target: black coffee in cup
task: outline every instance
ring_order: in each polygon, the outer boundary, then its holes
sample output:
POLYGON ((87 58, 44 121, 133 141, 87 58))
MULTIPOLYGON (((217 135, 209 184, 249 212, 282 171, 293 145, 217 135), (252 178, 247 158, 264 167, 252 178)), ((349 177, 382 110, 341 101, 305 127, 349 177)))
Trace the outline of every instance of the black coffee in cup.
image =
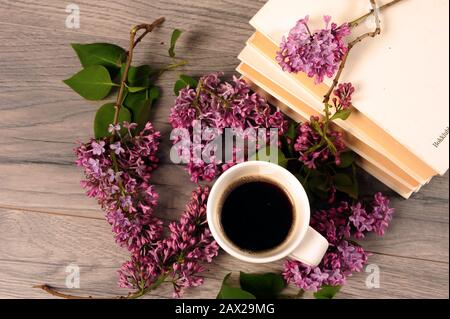
POLYGON ((236 183, 225 191, 225 195, 221 207, 221 213, 220 217, 221 225, 225 234, 232 243, 240 249, 252 253, 256 253, 271 250, 283 244, 289 236, 292 227, 294 222, 294 208, 291 199, 284 189, 280 185, 268 180, 249 180, 236 183))

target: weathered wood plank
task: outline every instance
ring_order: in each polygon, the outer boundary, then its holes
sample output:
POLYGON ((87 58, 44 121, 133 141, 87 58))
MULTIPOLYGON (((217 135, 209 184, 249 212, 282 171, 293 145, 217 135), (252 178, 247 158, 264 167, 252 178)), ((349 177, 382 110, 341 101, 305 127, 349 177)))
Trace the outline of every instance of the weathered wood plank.
MULTIPOLYGON (((210 35, 212 31, 220 36, 216 39, 229 43, 235 42, 241 44, 237 36, 246 30, 251 30, 248 21, 266 1, 252 1, 224 0, 220 1, 200 0, 188 5, 183 1, 178 0, 146 1, 98 1, 94 3, 89 0, 79 0, 75 2, 80 8, 81 18, 80 29, 71 30, 65 28, 65 21, 68 14, 64 11, 68 3, 52 0, 41 2, 37 2, 29 0, 14 1, 10 0, 4 0, 0 3, 1 21, 13 25, 20 25, 47 30, 59 30, 69 33, 78 33, 97 36, 107 36, 113 38, 128 39, 123 33, 124 29, 138 23, 147 22, 160 16, 171 17, 167 24, 171 27, 181 27, 187 30, 199 30, 198 36, 210 35)), ((211 41, 208 37, 208 42, 204 39, 196 39, 195 45, 205 45, 211 41)))
MULTIPOLYGON (((50 162, 40 153, 30 160, 14 159, 9 158, 0 164, 0 174, 3 178, 0 188, 9 195, 0 198, 0 204, 21 207, 23 202, 25 207, 31 208, 26 203, 31 201, 40 207, 48 206, 50 208, 55 204, 59 204, 64 197, 64 208, 69 209, 95 209, 94 202, 85 198, 79 183, 82 176, 82 170, 74 166, 75 156, 69 147, 66 155, 68 160, 55 163, 50 162), (30 192, 30 198, 25 198, 22 192, 30 192), (61 199, 55 200, 50 197, 60 194, 61 199), (33 192, 41 193, 33 199, 33 192), (48 198, 41 195, 48 193, 48 198), (32 175, 36 178, 28 178, 32 175), (69 200, 73 197, 73 201, 69 200)), ((369 176, 363 175, 362 184, 370 185, 370 188, 363 191, 369 194, 375 191, 384 191, 392 196, 392 206, 396 208, 396 218, 405 217, 426 221, 432 221, 438 223, 448 223, 448 183, 449 175, 447 174, 443 177, 436 177, 418 193, 409 200, 403 200, 390 191, 384 186, 369 176)), ((168 185, 175 188, 187 195, 196 186, 189 182, 189 177, 183 166, 171 164, 168 156, 170 149, 170 142, 167 137, 163 137, 163 142, 159 153, 163 162, 154 174, 154 184, 158 186, 168 185)), ((56 209, 63 209, 59 205, 56 209)), ((71 143, 72 147, 76 143, 71 143)))
MULTIPOLYGON (((114 245, 108 224, 103 221, 83 218, 1 210, 0 215, 0 270, 0 282, 0 297, 49 297, 43 293, 32 289, 32 285, 44 282, 64 288, 66 275, 65 270, 68 265, 75 264, 79 266, 81 271, 81 293, 105 297, 109 297, 126 292, 116 287, 117 269, 127 258, 127 253, 114 245)), ((340 297, 388 297, 393 298, 448 297, 448 262, 435 262, 375 254, 370 260, 370 264, 376 264, 380 269, 380 289, 366 289, 365 282, 367 273, 358 274, 349 280, 340 297)), ((238 271, 255 272, 277 271, 281 269, 281 262, 257 266, 239 261, 222 252, 205 274, 206 281, 202 288, 190 290, 185 297, 195 297, 210 298, 215 295, 225 274, 238 271)), ((171 287, 163 287, 150 296, 157 297, 171 297, 171 287)))
MULTIPOLYGON (((80 267, 80 289, 65 289, 66 269, 67 264, 29 263, 0 260, 0 282, 0 297, 5 298, 51 298, 53 297, 37 289, 30 288, 35 284, 44 282, 59 288, 64 292, 88 296, 111 298, 118 295, 126 295, 128 291, 117 287, 117 279, 116 268, 86 265, 80 267)), ((377 265, 380 269, 380 288, 368 289, 365 284, 368 273, 359 273, 349 279, 347 283, 336 298, 409 298, 448 298, 448 280, 442 279, 443 276, 448 275, 448 268, 445 264, 420 261, 412 262, 408 259, 403 260, 389 256, 377 256, 371 256, 371 262, 377 265)), ((184 298, 214 298, 217 294, 223 276, 232 270, 236 271, 248 269, 254 271, 253 267, 239 264, 229 264, 229 269, 224 269, 216 266, 223 264, 223 259, 220 264, 214 264, 205 275, 205 284, 197 289, 191 289, 186 292, 184 298)), ((172 288, 168 285, 164 284, 145 298, 171 298, 172 288)), ((297 290, 291 286, 285 293, 294 295, 297 290)), ((306 293, 305 298, 312 298, 311 293, 306 293)), ((237 271, 232 276, 236 283, 237 271)))
MULTIPOLYGON (((49 162, 58 164, 74 162, 72 150, 75 141, 85 141, 92 133, 92 124, 96 109, 105 102, 89 102, 82 99, 61 81, 80 69, 79 63, 68 43, 79 42, 106 41, 106 38, 97 38, 74 34, 67 37, 66 34, 54 31, 50 34, 41 30, 7 26, 2 26, 1 42, 9 43, 9 47, 0 47, 0 65, 4 75, 0 81, 0 92, 2 116, 0 120, 0 144, 2 148, 0 155, 0 162, 19 161, 49 162), (40 56, 39 64, 28 56, 40 56), (24 52, 24 47, 30 48, 24 52), (54 42, 48 40, 50 36, 54 42), (15 61, 12 66, 10 61, 15 61)), ((217 44, 205 49, 196 48, 192 49, 183 44, 183 37, 178 47, 179 55, 187 58, 192 62, 180 71, 190 74, 198 75, 220 70, 231 71, 237 63, 236 54, 240 47, 227 47, 227 52, 217 53, 217 44)), ((179 72, 171 72, 164 75, 158 83, 162 87, 163 97, 155 107, 152 118, 157 128, 167 136, 170 128, 167 122, 170 107, 174 102, 172 86, 179 72)), ((158 44, 163 38, 168 40, 170 29, 164 28, 155 33, 155 39, 144 42, 136 63, 149 63, 156 68, 171 61, 163 56, 166 49, 158 44)), ((125 46, 127 41, 122 41, 118 43, 125 46)), ((169 142, 165 139, 164 143, 168 146, 169 142)))
MULTIPOLYGON (((86 198, 78 182, 81 177, 81 173, 76 167, 69 165, 21 164, 1 164, 0 169, 0 174, 5 176, 0 189, 4 195, 0 200, 0 206, 7 207, 24 208, 31 210, 103 219, 103 215, 94 200, 86 198), (35 176, 31 180, 28 176, 35 176)), ((423 216, 417 217, 415 205, 427 206, 420 199, 402 200, 398 198, 393 198, 393 206, 397 209, 391 227, 383 238, 369 236, 365 241, 365 247, 369 250, 381 253, 439 261, 448 261, 448 241, 449 235, 448 224, 446 220, 447 212, 443 206, 428 205, 427 212, 428 220, 423 216)), ((195 187, 189 180, 187 174, 180 166, 165 164, 155 172, 153 177, 157 190, 161 196, 160 203, 157 213, 161 217, 172 220, 177 219, 189 198, 190 193, 195 187)))
MULTIPOLYGON (((21 164, 0 164, 0 174, 3 178, 0 188, 2 195, 0 199, 0 207, 22 208, 28 210, 96 218, 103 218, 103 215, 94 199, 87 198, 79 183, 82 176, 82 171, 73 165, 59 165, 25 163, 21 164)), ((153 183, 160 196, 160 213, 165 215, 167 211, 182 211, 195 185, 189 182, 189 177, 181 166, 167 164, 160 167, 153 175, 153 183)))

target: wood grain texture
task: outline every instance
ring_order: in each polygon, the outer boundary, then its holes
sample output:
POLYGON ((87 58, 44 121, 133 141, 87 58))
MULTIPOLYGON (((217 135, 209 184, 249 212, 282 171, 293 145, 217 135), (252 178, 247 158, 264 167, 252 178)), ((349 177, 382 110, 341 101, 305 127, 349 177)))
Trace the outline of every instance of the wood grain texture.
MULTIPOLYGON (((136 1, 76 0, 81 10, 81 28, 76 30, 65 29, 66 3, 56 0, 37 1, 27 0, 0 0, 0 66, 2 73, 0 80, 0 277, 0 298, 49 298, 46 294, 30 286, 44 282, 64 288, 67 265, 74 263, 81 267, 81 294, 109 297, 127 292, 116 286, 117 269, 127 258, 126 253, 114 244, 110 228, 95 202, 85 197, 79 185, 81 173, 74 165, 73 142, 86 140, 91 134, 93 116, 100 103, 84 101, 61 82, 81 67, 68 43, 113 42, 123 46, 127 44, 129 26, 166 15, 167 22, 139 46, 136 62, 160 66, 169 61, 164 53, 171 30, 176 26, 186 31, 178 45, 178 54, 191 61, 181 72, 196 75, 222 70, 229 78, 238 64, 237 55, 252 32, 248 21, 266 1, 202 0, 188 3, 180 0, 136 1)), ((366 273, 360 273, 351 278, 340 294, 339 298, 448 298, 449 268, 448 188, 449 174, 438 177, 407 201, 401 199, 369 176, 361 175, 365 192, 386 191, 393 196, 393 205, 397 210, 391 227, 384 238, 369 236, 363 245, 374 254, 369 261, 381 269, 381 288, 369 289, 365 287, 366 273)), ((161 152, 162 166, 155 172, 154 181, 161 198, 157 214, 166 220, 177 219, 194 187, 183 168, 170 163, 168 156, 170 145, 167 118, 173 99, 172 87, 178 72, 166 73, 158 84, 162 87, 163 97, 151 114, 155 126, 164 134, 161 152)), ((259 266, 242 263, 222 253, 207 271, 204 287, 187 291, 186 298, 210 298, 215 296, 224 275, 231 271, 275 271, 281 268, 281 262, 259 266)), ((171 298, 171 287, 163 286, 147 298, 171 298)))

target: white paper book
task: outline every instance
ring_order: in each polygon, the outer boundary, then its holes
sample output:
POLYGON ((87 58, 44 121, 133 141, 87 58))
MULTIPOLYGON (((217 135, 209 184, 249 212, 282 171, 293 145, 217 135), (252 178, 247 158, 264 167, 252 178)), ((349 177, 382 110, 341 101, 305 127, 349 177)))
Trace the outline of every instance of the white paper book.
MULTIPOLYGON (((448 171, 449 161, 449 120, 449 62, 449 19, 448 12, 450 3, 446 0, 405 0, 381 12, 382 35, 374 39, 369 39, 356 46, 351 52, 349 63, 341 78, 342 82, 352 82, 357 88, 354 101, 355 107, 440 175, 448 171)), ((359 0, 269 0, 250 22, 256 29, 278 45, 283 38, 300 18, 310 14, 311 29, 323 28, 323 14, 331 14, 335 23, 347 22, 362 15, 370 10, 369 1, 359 0)), ((353 32, 357 35, 374 28, 373 20, 372 23, 364 23, 353 32)), ((381 5, 392 0, 376 1, 381 5)), ((327 80, 326 84, 330 85, 332 80, 327 80)))
MULTIPOLYGON (((337 120, 336 122, 342 126, 346 127, 348 131, 368 145, 390 159, 421 184, 427 183, 437 172, 429 166, 371 120, 367 116, 355 109, 354 110, 351 117, 345 121, 337 120)), ((259 32, 257 32, 248 40, 247 44, 255 49, 267 60, 265 65, 272 65, 273 69, 278 73, 293 86, 295 92, 301 92, 298 98, 305 99, 306 95, 311 95, 315 97, 315 101, 312 105, 320 112, 323 108, 322 100, 329 87, 323 83, 316 85, 312 79, 307 77, 304 73, 300 73, 293 75, 282 71, 275 59, 278 48, 274 43, 259 32)))
MULTIPOLYGON (((266 78, 250 66, 243 62, 238 66, 237 71, 254 84, 254 89, 264 96, 269 99, 269 102, 278 107, 288 116, 297 121, 302 122, 309 119, 311 115, 318 115, 312 108, 308 108, 304 103, 288 93, 283 91, 283 88, 278 86, 270 79, 266 78)), ((369 152, 363 147, 362 143, 347 133, 344 136, 345 143, 351 150, 355 151, 364 162, 360 161, 359 163, 365 163, 361 167, 401 195, 406 198, 419 189, 420 185, 416 186, 412 186, 404 180, 405 175, 401 173, 398 169, 388 162, 380 160, 380 156, 374 156, 373 151, 369 152), (366 169, 369 162, 371 167, 377 167, 377 174, 373 174, 374 169, 366 169), (389 175, 389 179, 385 178, 389 175)))
MULTIPOLYGON (((298 122, 303 122, 307 120, 307 115, 305 116, 302 112, 293 109, 283 102, 273 96, 264 89, 264 83, 253 82, 250 78, 253 75, 249 74, 248 77, 246 74, 248 70, 245 63, 241 63, 237 68, 238 72, 244 74, 243 78, 252 88, 256 92, 267 99, 269 103, 277 107, 287 115, 298 122)), ((364 170, 376 178, 406 199, 407 199, 412 195, 413 191, 409 187, 404 185, 393 177, 391 174, 381 169, 372 163, 360 157, 357 157, 356 163, 364 170)))
MULTIPOLYGON (((302 93, 300 86, 291 84, 281 69, 274 65, 267 63, 266 59, 253 48, 248 46, 243 49, 238 58, 256 71, 251 74, 243 67, 238 71, 244 71, 246 76, 263 88, 270 94, 301 114, 308 119, 312 115, 318 115, 321 110, 310 106, 315 99, 302 93), (298 98, 300 94, 303 98, 298 98)), ((352 133, 345 121, 336 121, 336 125, 342 129, 345 133, 347 146, 358 154, 389 174, 413 191, 419 189, 422 184, 416 181, 404 171, 404 169, 376 150, 365 144, 365 139, 352 133)))

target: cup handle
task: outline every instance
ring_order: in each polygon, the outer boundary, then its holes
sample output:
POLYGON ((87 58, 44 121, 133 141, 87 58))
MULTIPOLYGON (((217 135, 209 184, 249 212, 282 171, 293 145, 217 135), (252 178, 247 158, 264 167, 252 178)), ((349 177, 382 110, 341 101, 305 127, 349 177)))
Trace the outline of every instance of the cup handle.
POLYGON ((290 257, 310 266, 317 266, 321 261, 324 255, 328 248, 329 244, 326 239, 315 230, 311 227, 309 227, 303 239, 300 244, 290 255, 290 257))

